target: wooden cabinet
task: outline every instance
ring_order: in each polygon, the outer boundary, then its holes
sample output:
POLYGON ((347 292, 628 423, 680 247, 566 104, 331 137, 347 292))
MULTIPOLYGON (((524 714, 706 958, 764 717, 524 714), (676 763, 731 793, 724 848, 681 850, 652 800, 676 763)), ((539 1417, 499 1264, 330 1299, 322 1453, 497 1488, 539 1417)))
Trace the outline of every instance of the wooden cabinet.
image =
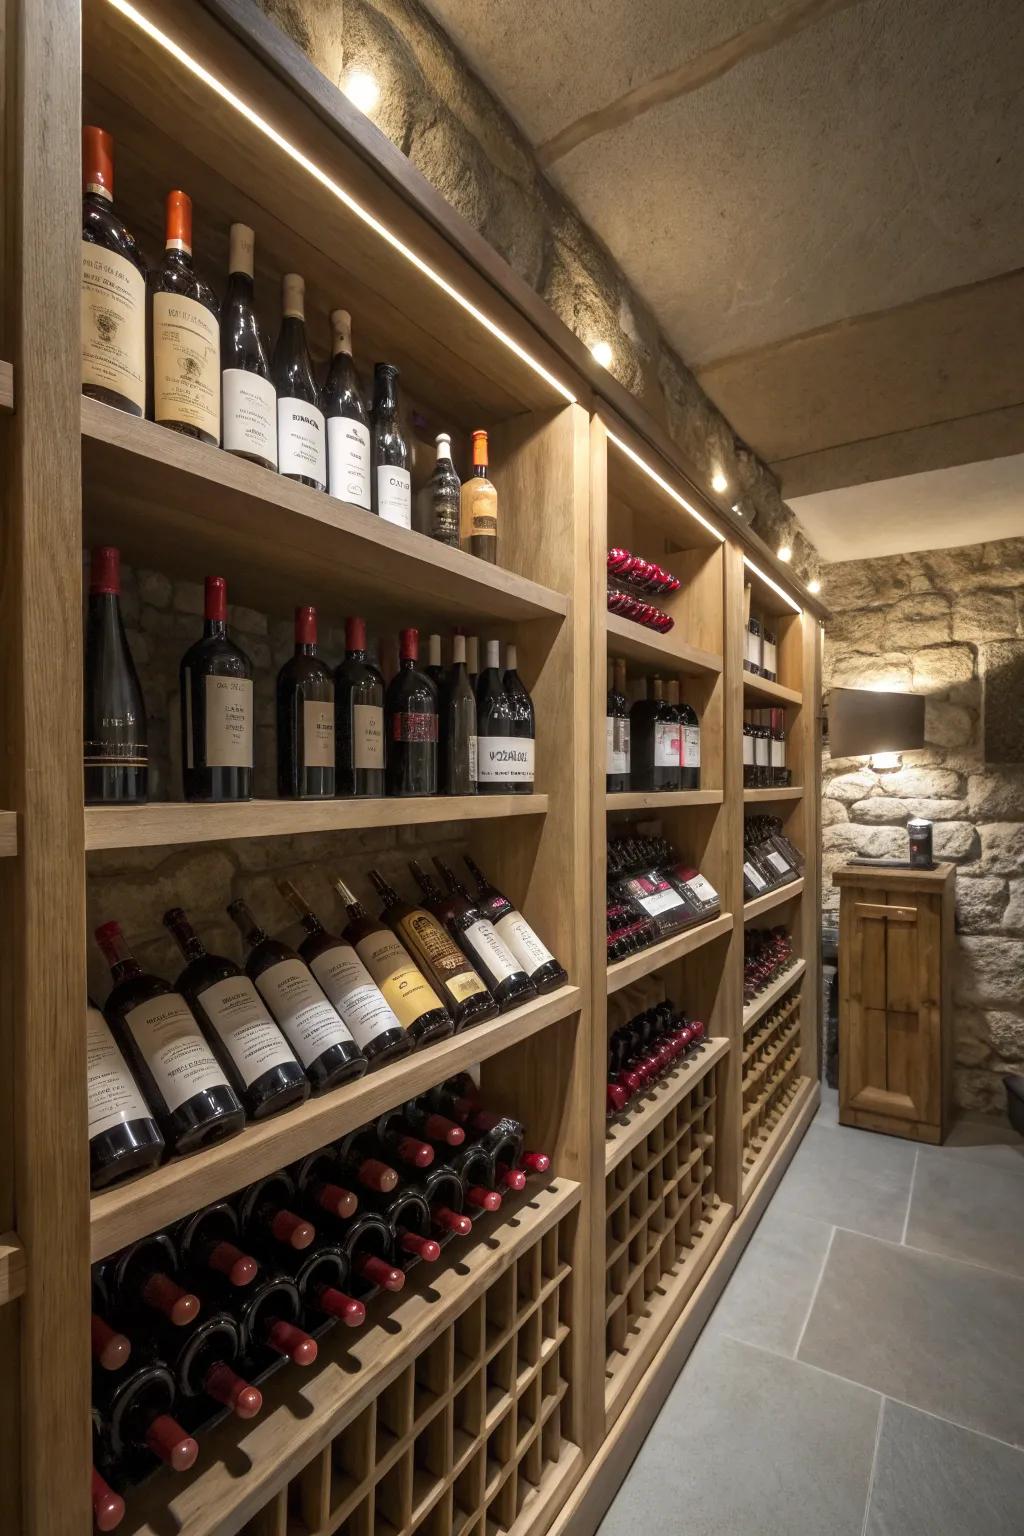
POLYGON ((955 868, 941 863, 933 871, 881 869, 851 866, 836 871, 832 881, 841 888, 839 969, 840 1123, 932 1143, 942 1142, 949 1125, 951 1062, 949 986, 953 939, 955 868))

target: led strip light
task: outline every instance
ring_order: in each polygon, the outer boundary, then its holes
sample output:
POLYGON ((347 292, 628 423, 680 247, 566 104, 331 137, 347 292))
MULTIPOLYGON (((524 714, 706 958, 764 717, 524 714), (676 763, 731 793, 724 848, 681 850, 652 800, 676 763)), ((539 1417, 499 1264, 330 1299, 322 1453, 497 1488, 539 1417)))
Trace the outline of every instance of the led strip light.
POLYGON ((743 559, 744 564, 764 582, 798 614, 803 613, 802 609, 784 589, 765 573, 748 557, 744 554, 743 559))
POLYGON ((608 439, 633 462, 692 517, 721 543, 725 543, 725 536, 707 520, 642 458, 630 447, 606 427, 608 439))

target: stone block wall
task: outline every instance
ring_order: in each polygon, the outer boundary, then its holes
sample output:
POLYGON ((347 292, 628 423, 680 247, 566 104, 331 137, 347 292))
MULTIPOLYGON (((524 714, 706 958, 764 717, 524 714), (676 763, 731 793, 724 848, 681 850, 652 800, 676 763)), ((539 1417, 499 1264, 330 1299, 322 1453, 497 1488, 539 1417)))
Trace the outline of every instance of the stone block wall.
POLYGON ((925 750, 905 754, 900 768, 874 772, 865 759, 832 760, 826 751, 823 763, 823 903, 831 909, 839 906, 830 873, 850 855, 907 856, 906 820, 919 815, 934 821, 935 856, 957 864, 957 935, 954 968, 956 1098, 961 1108, 995 1111, 1003 1106, 1002 1074, 1024 1070, 1024 753, 1019 750, 1024 703, 1024 537, 940 551, 829 565, 826 590, 833 617, 825 630, 824 685, 883 688, 925 694, 925 750))

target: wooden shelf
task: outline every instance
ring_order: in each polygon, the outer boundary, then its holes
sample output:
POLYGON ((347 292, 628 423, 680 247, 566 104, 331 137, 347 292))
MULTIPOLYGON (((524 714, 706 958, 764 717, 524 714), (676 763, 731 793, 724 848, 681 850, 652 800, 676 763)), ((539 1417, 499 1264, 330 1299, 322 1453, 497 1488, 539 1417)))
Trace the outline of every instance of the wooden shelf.
POLYGON ((222 1198, 256 1179, 285 1166, 451 1076, 510 1047, 576 1011, 581 1001, 580 989, 568 985, 482 1025, 391 1064, 356 1081, 273 1118, 249 1125, 236 1137, 183 1158, 92 1197, 90 1213, 92 1263, 210 1201, 222 1198))
POLYGON ((609 813, 640 810, 658 810, 671 808, 722 805, 724 798, 723 791, 710 789, 671 792, 621 792, 606 795, 606 808, 609 813))
POLYGON ((674 629, 664 636, 619 615, 608 612, 605 616, 608 648, 616 654, 652 667, 677 674, 699 676, 720 673, 723 667, 722 656, 686 644, 674 629))
POLYGON ((743 794, 744 803, 763 804, 786 801, 796 801, 802 799, 804 791, 802 786, 754 789, 744 789, 743 794))
POLYGON ((806 971, 806 961, 800 958, 761 993, 749 1004, 744 1007, 742 1017, 742 1025, 744 1032, 776 1003, 779 997, 783 996, 806 971))
POLYGON ((726 912, 715 919, 700 924, 613 964, 607 968, 607 992, 611 994, 731 931, 733 927, 733 915, 726 912))
POLYGON ((430 824, 547 814, 548 795, 537 795, 465 796, 417 798, 344 799, 321 801, 259 800, 233 804, 153 803, 143 806, 86 807, 85 814, 85 845, 87 850, 183 844, 237 838, 259 838, 380 827, 430 824))
POLYGON ((605 1142, 605 1172, 609 1172, 643 1140, 648 1136, 654 1127, 713 1067, 728 1052, 730 1043, 726 1037, 708 1039, 699 1052, 668 1073, 627 1110, 621 1118, 607 1128, 605 1142))
POLYGON ((795 1095, 767 1136, 757 1154, 756 1162, 742 1174, 742 1204, 746 1204, 760 1180, 774 1161, 780 1146, 803 1111, 811 1094, 817 1092, 817 1084, 809 1077, 801 1077, 795 1095))
POLYGON ((12 811, 0 811, 0 857, 13 857, 18 853, 17 813, 12 811))
POLYGON ((23 1294, 26 1287, 26 1278, 27 1264, 24 1246, 15 1232, 0 1233, 0 1306, 7 1304, 23 1294))
POLYGON ((744 671, 743 676, 744 700, 752 703, 802 705, 803 697, 800 692, 744 671))
POLYGON ((782 886, 744 904, 743 919, 745 923, 769 911, 794 899, 803 893, 805 882, 802 876, 795 880, 787 882, 782 886))
POLYGON ((0 360, 0 413, 9 414, 14 411, 14 388, 13 365, 9 362, 0 360))

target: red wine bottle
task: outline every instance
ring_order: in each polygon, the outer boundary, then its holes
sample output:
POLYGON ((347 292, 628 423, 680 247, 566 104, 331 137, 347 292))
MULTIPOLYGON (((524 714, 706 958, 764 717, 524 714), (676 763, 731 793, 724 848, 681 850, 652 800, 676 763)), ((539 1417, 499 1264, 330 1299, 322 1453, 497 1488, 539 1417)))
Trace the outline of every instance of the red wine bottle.
POLYGON ((352 1287, 363 1297, 380 1288, 394 1294, 402 1291, 405 1284, 405 1273, 393 1263, 393 1234, 387 1221, 376 1211, 362 1210, 348 1225, 339 1241, 340 1248, 349 1260, 352 1287))
POLYGON ((178 1257, 168 1233, 155 1233, 132 1244, 102 1266, 103 1284, 107 1285, 114 1314, 140 1319, 140 1325, 155 1313, 177 1327, 183 1327, 192 1322, 200 1312, 200 1299, 179 1283, 178 1257))
POLYGON ((187 963, 176 984, 204 1028, 204 1033, 251 1119, 264 1118, 308 1097, 309 1085, 304 1070, 249 979, 230 958, 209 954, 181 908, 171 908, 164 914, 163 922, 177 942, 187 963))
POLYGON ((516 737, 518 726, 517 707, 512 695, 506 691, 500 666, 500 643, 495 640, 487 640, 485 648, 485 664, 476 682, 477 720, 477 762, 479 794, 507 794, 515 791, 515 775, 521 766, 520 757, 527 750, 517 744, 516 737))
POLYGON ((466 638, 456 633, 452 643, 452 665, 441 689, 440 708, 441 772, 441 792, 450 795, 477 794, 477 721, 475 693, 467 672, 466 659, 466 638))
POLYGON ((242 1230, 248 1240, 265 1252, 279 1254, 282 1249, 305 1250, 311 1246, 316 1236, 315 1227, 296 1212, 296 1190, 291 1178, 282 1170, 266 1177, 247 1187, 238 1198, 238 1213, 242 1230))
POLYGON ((335 793, 335 762, 334 679, 331 669, 318 657, 316 608, 300 607, 295 609, 295 653, 280 669, 276 684, 277 722, 278 793, 281 798, 319 799, 333 798, 335 793))
POLYGON ((302 1322, 308 1328, 319 1328, 327 1318, 334 1318, 349 1327, 362 1326, 367 1312, 364 1303, 347 1293, 350 1265, 348 1256, 338 1246, 326 1245, 288 1265, 299 1292, 302 1309, 302 1322))
POLYGON ((347 504, 367 511, 371 510, 371 456, 368 420, 353 362, 351 316, 347 310, 337 309, 331 312, 332 358, 324 386, 322 401, 326 422, 329 495, 347 504))
POLYGON ((416 1260, 434 1264, 440 1256, 440 1244, 432 1234, 433 1219, 429 1203, 421 1192, 412 1185, 403 1185, 391 1196, 373 1197, 380 1213, 388 1223, 393 1235, 395 1262, 407 1268, 416 1260))
POLYGON ((471 899, 468 891, 450 867, 436 855, 434 863, 447 888, 450 903, 445 921, 454 938, 476 963, 501 1009, 513 1007, 537 996, 537 989, 521 962, 497 933, 491 921, 471 899))
POLYGON ((465 955, 438 920, 423 907, 404 902, 378 871, 371 868, 368 876, 384 903, 380 920, 387 922, 444 1000, 457 1031, 497 1016, 497 1006, 486 985, 465 955))
POLYGON ((129 648, 120 609, 120 558, 118 549, 106 546, 92 550, 85 643, 84 720, 83 732, 84 790, 86 804, 145 803, 148 796, 147 714, 138 675, 129 648))
POLYGON ((535 771, 535 713, 531 696, 519 676, 517 668, 517 647, 513 644, 506 646, 506 667, 503 680, 504 690, 512 698, 515 726, 514 734, 517 744, 515 761, 508 771, 513 792, 523 794, 533 794, 535 771))
POLYGON ((278 467, 281 475, 318 491, 325 491, 327 483, 326 431, 320 396, 307 343, 304 311, 305 283, 300 274, 288 273, 282 277, 282 321, 273 357, 271 372, 277 395, 278 443, 278 467))
POLYGON ((112 1302, 105 1272, 101 1266, 92 1271, 91 1351, 96 1366, 103 1370, 112 1372, 119 1371, 130 1359, 132 1346, 130 1338, 107 1321, 112 1302))
POLYGON ((465 1142, 466 1131, 460 1124, 433 1109, 427 1097, 409 1100, 401 1109, 401 1120, 417 1135, 428 1141, 447 1147, 459 1147, 465 1142))
POLYGON ((246 971, 304 1067, 317 1095, 363 1074, 368 1064, 342 1019, 327 998, 304 961, 288 946, 270 937, 256 922, 244 901, 236 900, 227 909, 239 930, 247 950, 246 971))
POLYGON ((96 1531, 107 1532, 115 1530, 123 1519, 126 1507, 123 1498, 114 1491, 94 1465, 91 1469, 91 1497, 93 1513, 93 1524, 96 1531))
POLYGON ((253 756, 253 694, 252 667, 249 657, 228 638, 226 583, 223 577, 207 576, 205 583, 203 635, 185 652, 180 667, 181 729, 184 794, 188 801, 224 802, 249 800, 252 790, 253 756))
POLYGON ((82 145, 83 194, 81 314, 81 374, 83 394, 135 416, 143 416, 146 404, 146 267, 135 238, 113 210, 113 142, 109 132, 94 126, 84 126, 82 145))
POLYGON ((179 1394, 185 1400, 194 1404, 197 1418, 206 1418, 211 1402, 225 1408, 238 1419, 250 1420, 261 1412, 263 1400, 261 1392, 234 1369, 241 1354, 240 1330, 230 1313, 220 1311, 203 1318, 190 1330, 174 1354, 168 1354, 167 1363, 174 1375, 179 1394))
POLYGON ((131 1173, 155 1167, 161 1160, 165 1145, 156 1122, 102 1013, 90 1001, 86 1011, 88 1127, 90 1154, 90 1182, 92 1190, 98 1190, 131 1173))
POLYGON ((338 797, 376 798, 385 793, 384 680, 378 668, 366 658, 366 622, 358 616, 346 619, 346 652, 335 673, 336 788, 338 797))
POLYGON ((384 1112, 377 1120, 374 1129, 382 1152, 387 1159, 410 1169, 426 1169, 434 1160, 434 1149, 429 1143, 420 1139, 411 1132, 401 1107, 384 1112))
POLYGON ((439 996, 395 933, 380 920, 371 918, 343 880, 336 879, 334 885, 347 911, 348 923, 342 935, 353 946, 388 1005, 416 1047, 450 1036, 454 1028, 452 1019, 439 996))
POLYGON ((384 520, 405 528, 411 528, 411 483, 409 450, 402 431, 399 412, 398 389, 399 369, 385 362, 377 362, 374 371, 374 392, 372 412, 372 510, 384 520))
POLYGON ((363 1194, 391 1194, 399 1185, 399 1172, 379 1155, 379 1149, 370 1129, 362 1128, 347 1135, 339 1141, 335 1150, 339 1175, 345 1185, 354 1186, 363 1194))
POLYGON ((357 1194, 345 1185, 335 1149, 327 1146, 309 1155, 290 1170, 290 1175, 294 1181, 302 1208, 319 1218, 324 1211, 337 1220, 347 1220, 355 1214, 359 1203, 357 1194))
POLYGON ((244 1109, 181 994, 162 979, 143 971, 127 946, 118 922, 108 922, 96 930, 95 937, 111 968, 113 987, 103 1010, 114 1036, 124 1051, 152 1109, 169 1150, 180 1155, 236 1134, 245 1125, 244 1109))
POLYGON ((94 1394, 104 1422, 112 1460, 120 1467, 145 1467, 150 1454, 178 1473, 187 1470, 196 1462, 199 1449, 196 1440, 185 1431, 172 1414, 176 1398, 173 1375, 165 1366, 153 1362, 121 1376, 95 1379, 94 1394))
POLYGON ((469 856, 464 856, 464 860, 476 882, 481 910, 492 922, 496 932, 527 972, 538 992, 543 994, 563 985, 568 981, 567 971, 542 943, 534 931, 508 899, 489 882, 469 856))
POLYGON ((192 254, 192 201, 185 192, 175 189, 166 194, 166 238, 162 264, 150 274, 153 419, 159 424, 213 446, 219 446, 221 422, 220 345, 220 306, 211 288, 195 273, 192 254))
POLYGON ((299 1326, 302 1308, 297 1287, 290 1278, 280 1274, 268 1276, 239 1295, 244 1298, 234 1314, 239 1327, 243 1361, 257 1373, 282 1357, 301 1367, 311 1366, 317 1357, 317 1342, 299 1326))
POLYGON ((429 1169, 419 1182, 419 1187, 430 1207, 433 1234, 443 1243, 453 1236, 466 1236, 471 1232, 472 1220, 464 1213, 465 1193, 461 1180, 455 1171, 442 1164, 429 1169))
POLYGON ((476 1144, 458 1149, 446 1157, 446 1166, 457 1174, 463 1185, 465 1205, 478 1212, 495 1212, 502 1206, 502 1196, 493 1186, 493 1172, 491 1162, 486 1152, 476 1144))
POLYGON ((277 471, 277 439, 276 394, 270 375, 265 340, 254 309, 254 231, 247 226, 236 222, 229 231, 229 280, 220 316, 223 449, 271 470, 277 471))
POLYGON ((399 641, 399 670, 389 684, 385 699, 386 769, 386 793, 390 796, 434 796, 438 791, 439 703, 436 685, 418 665, 419 638, 417 629, 401 630, 399 641))
POLYGON ((241 1234, 237 1213, 227 1201, 220 1201, 211 1204, 185 1218, 173 1230, 173 1240, 177 1247, 182 1272, 196 1280, 201 1288, 204 1281, 211 1273, 221 1277, 231 1286, 238 1288, 251 1284, 260 1269, 257 1261, 240 1246, 241 1234))

